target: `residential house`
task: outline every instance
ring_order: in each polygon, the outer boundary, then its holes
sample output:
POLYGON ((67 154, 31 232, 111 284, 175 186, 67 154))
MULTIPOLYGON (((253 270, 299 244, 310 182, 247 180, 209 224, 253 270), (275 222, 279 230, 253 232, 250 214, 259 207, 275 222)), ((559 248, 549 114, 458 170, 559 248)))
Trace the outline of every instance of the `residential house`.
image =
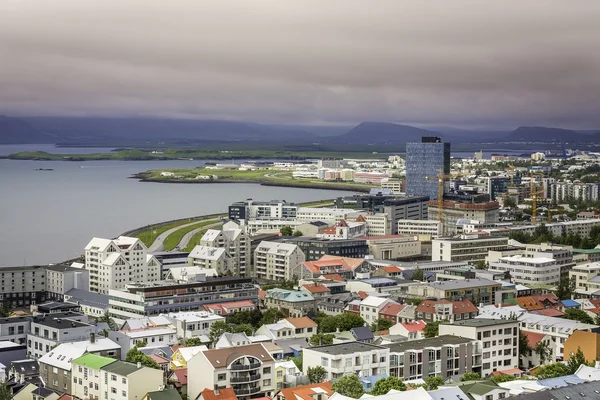
POLYGON ((256 310, 256 305, 253 301, 249 300, 242 301, 235 301, 218 303, 208 304, 204 305, 204 309, 209 312, 213 314, 219 315, 226 316, 232 315, 239 312, 248 311, 252 311, 256 310))
POLYGON ((314 297, 308 293, 303 291, 297 291, 275 288, 266 291, 264 302, 265 307, 278 309, 288 313, 289 317, 302 317, 310 312, 314 312, 316 304, 314 297))
POLYGON ((422 319, 417 321, 413 321, 398 323, 392 326, 389 331, 391 335, 396 335, 404 337, 410 340, 416 340, 424 338, 424 330, 427 324, 422 319))
POLYGON ((205 388, 216 388, 221 389, 231 387, 238 398, 245 399, 258 396, 273 396, 275 387, 275 381, 274 377, 275 361, 264 346, 260 343, 230 348, 212 349, 199 353, 188 362, 188 376, 195 377, 188 381, 187 398, 196 398, 205 388))
POLYGON ((541 333, 531 332, 523 330, 519 330, 527 339, 529 350, 526 357, 520 357, 520 367, 527 369, 531 369, 542 364, 541 354, 536 349, 540 343, 548 344, 551 353, 544 358, 544 363, 551 362, 557 359, 554 353, 555 347, 552 343, 552 338, 548 335, 541 333))
POLYGON ((295 318, 287 318, 279 320, 277 323, 263 325, 256 331, 256 335, 264 335, 273 340, 285 338, 309 338, 317 332, 317 323, 305 316, 301 317, 295 318))
MULTIPOLYGON (((225 332, 219 339, 213 347, 217 349, 224 348, 228 348, 247 345, 253 343, 249 337, 244 332, 236 333, 231 333, 225 332)), ((265 341, 271 340, 267 337, 265 337, 265 341)))
POLYGON ((206 388, 200 394, 196 400, 239 400, 235 393, 233 389, 231 388, 212 389, 206 388))
POLYGON ((402 269, 396 266, 383 266, 385 267, 381 267, 373 272, 372 275, 374 277, 380 277, 397 278, 401 278, 403 277, 402 273, 402 269))
POLYGON ((96 334, 96 327, 88 323, 88 318, 86 315, 69 312, 37 316, 32 320, 30 331, 27 336, 28 357, 37 359, 48 353, 54 347, 59 344, 68 342, 89 340, 91 334, 96 334))
POLYGON ((108 312, 109 306, 109 295, 75 288, 74 288, 65 293, 64 300, 66 302, 79 305, 81 307, 81 311, 85 314, 96 318, 103 317, 108 312))
POLYGON ((208 350, 207 346, 201 345, 200 346, 182 347, 178 347, 176 351, 173 353, 170 365, 170 370, 187 369, 187 364, 194 356, 200 352, 208 350))
POLYGON ((346 280, 353 279, 360 272, 368 269, 364 258, 353 258, 340 256, 324 255, 316 261, 306 261, 300 264, 294 274, 301 279, 312 278, 317 278, 321 276, 332 275, 338 275, 346 280))
POLYGON ((32 317, 26 316, 14 316, 12 317, 8 317, 0 318, 0 341, 8 341, 20 344, 26 344, 27 334, 30 330, 32 317))
POLYGON ((467 382, 458 383, 458 387, 465 393, 466 393, 469 399, 478 400, 498 400, 508 398, 510 394, 510 389, 502 387, 491 381, 471 381, 467 382))
POLYGON ((175 370, 170 373, 167 380, 168 384, 176 389, 180 395, 187 395, 187 369, 181 369, 179 370, 175 370))
POLYGON ((329 397, 333 395, 332 384, 331 382, 320 382, 322 383, 317 383, 281 389, 273 398, 275 400, 328 400, 329 397))
POLYGON ((328 296, 330 294, 330 290, 326 285, 320 284, 317 282, 309 284, 305 284, 300 287, 300 290, 305 291, 309 293, 316 299, 320 299, 320 298, 328 296))
POLYGON ((192 250, 188 256, 188 265, 199 267, 205 269, 215 269, 219 275, 235 275, 239 272, 234 265, 234 261, 224 248, 205 246, 198 245, 192 250))
POLYGON ((181 396, 176 389, 167 389, 163 388, 157 391, 149 392, 141 399, 144 400, 181 400, 181 396))
POLYGON ((329 345, 307 348, 303 349, 303 373, 307 374, 308 368, 321 366, 327 371, 326 380, 333 380, 338 379, 345 375, 352 374, 363 376, 383 375, 388 373, 390 348, 354 341, 356 342, 351 342, 329 345))
POLYGON ((173 327, 175 327, 176 333, 178 338, 186 339, 191 338, 204 336, 209 337, 211 326, 216 322, 225 321, 225 317, 223 316, 213 314, 206 311, 189 311, 185 312, 170 313, 163 315, 171 321, 173 327))
POLYGON ((285 361, 277 361, 275 365, 275 386, 276 390, 280 390, 287 387, 295 387, 309 383, 307 376, 302 374, 302 371, 300 371, 294 362, 290 360, 285 361))
POLYGON ((451 322, 475 318, 478 314, 478 309, 469 299, 455 300, 440 299, 442 300, 424 300, 416 307, 416 318, 421 319, 428 323, 438 321, 449 321, 451 322))
POLYGON ((427 298, 447 299, 454 298, 466 298, 470 300, 475 304, 482 304, 486 305, 495 304, 498 300, 495 295, 496 291, 500 291, 502 285, 497 282, 481 278, 471 279, 436 282, 427 282, 416 285, 408 286, 408 295, 416 297, 427 298))
POLYGON ((369 296, 361 301, 360 306, 360 315, 367 324, 370 324, 374 322, 379 318, 379 314, 383 307, 389 303, 392 303, 392 301, 388 299, 381 297, 369 296))
POLYGON ((406 305, 393 302, 389 302, 383 306, 379 312, 378 318, 387 320, 395 324, 398 322, 398 315, 406 305))
POLYGON ((178 341, 177 332, 175 329, 167 327, 151 327, 132 330, 109 331, 109 338, 121 346, 122 349, 121 358, 124 359, 128 351, 140 344, 145 343, 149 346, 154 346, 175 345, 178 341))
POLYGON ((373 342, 374 338, 374 335, 370 328, 365 326, 366 327, 359 327, 351 328, 350 331, 349 331, 355 341, 365 343, 369 343, 373 342))

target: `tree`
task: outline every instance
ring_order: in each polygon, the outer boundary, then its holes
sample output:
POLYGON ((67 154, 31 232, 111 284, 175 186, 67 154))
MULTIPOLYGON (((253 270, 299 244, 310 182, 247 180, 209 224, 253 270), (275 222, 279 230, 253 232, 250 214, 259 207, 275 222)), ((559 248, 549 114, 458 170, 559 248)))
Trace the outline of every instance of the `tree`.
POLYGON ((515 376, 511 375, 500 375, 498 376, 494 376, 490 379, 495 383, 499 383, 512 381, 517 379, 515 376))
POLYGON ((126 361, 132 363, 141 363, 143 366, 156 369, 160 369, 160 366, 150 357, 140 351, 137 346, 130 349, 126 355, 126 361))
POLYGON ((290 357, 290 358, 294 363, 299 370, 302 371, 303 369, 303 360, 302 353, 301 351, 298 357, 290 357))
POLYGON ((564 319, 565 318, 571 320, 576 320, 582 323, 590 324, 594 324, 594 319, 588 314, 583 310, 574 308, 570 308, 565 311, 564 319))
POLYGON ((209 337, 211 342, 214 344, 218 341, 223 334, 227 332, 232 332, 232 329, 230 325, 223 321, 217 321, 211 325, 209 332, 209 337))
POLYGON ((567 363, 567 367, 569 371, 569 374, 574 374, 581 365, 588 365, 592 366, 594 364, 587 361, 583 352, 579 346, 577 350, 574 354, 571 352, 570 357, 567 363))
POLYGON ((239 333, 244 333, 248 336, 251 336, 253 332, 254 329, 252 325, 248 324, 240 324, 235 327, 234 332, 239 333))
POLYGON ((528 337, 527 336, 524 332, 520 331, 519 338, 519 358, 523 357, 524 358, 528 357, 529 355, 529 351, 531 351, 532 350, 529 345, 528 337))
POLYGON ((411 277, 411 280, 416 281, 424 281, 425 277, 423 272, 418 266, 414 271, 411 277))
POLYGON ((289 226, 285 226, 280 229, 281 236, 293 236, 293 229, 289 226))
POLYGON ((480 380, 481 379, 481 375, 479 373, 475 372, 466 372, 460 379, 461 382, 468 381, 480 380))
POLYGON ((508 195, 505 195, 503 198, 503 206, 507 208, 511 208, 512 209, 517 207, 516 200, 515 202, 514 198, 508 195))
POLYGON ((445 383, 445 379, 441 376, 429 376, 424 379, 425 381, 425 386, 426 390, 437 390, 439 386, 441 386, 445 383))
POLYGON ((285 317, 285 316, 282 311, 281 311, 277 309, 269 309, 264 312, 262 317, 259 323, 259 326, 276 323, 279 320, 285 317))
POLYGON ((390 376, 389 377, 380 379, 376 382, 372 389, 371 388, 370 394, 374 396, 378 396, 387 394, 392 389, 400 391, 406 391, 407 387, 403 381, 399 377, 390 376))
POLYGON ((547 379, 552 378, 569 375, 571 374, 570 370, 565 364, 561 363, 553 363, 551 364, 543 365, 537 368, 533 374, 533 375, 539 379, 547 379))
POLYGON ((388 330, 393 324, 392 322, 386 319, 380 318, 378 320, 374 321, 371 325, 370 329, 374 332, 388 330))
POLYGON ((485 260, 479 260, 474 264, 476 269, 480 270, 484 270, 488 269, 488 266, 485 260))
POLYGON ((192 338, 189 338, 185 340, 185 346, 188 347, 193 347, 202 345, 200 338, 196 337, 192 338))
POLYGON ((303 233, 301 231, 297 230, 296 229, 293 233, 294 238, 295 237, 299 237, 303 236, 303 233))
POLYGON ((0 317, 10 317, 13 311, 12 303, 9 301, 3 301, 0 305, 0 317))
POLYGON ((354 374, 344 375, 332 384, 332 389, 333 391, 342 395, 350 397, 355 399, 359 399, 364 393, 364 389, 357 375, 354 374))
POLYGON ((444 322, 448 322, 445 320, 440 321, 428 322, 424 329, 424 335, 426 338, 430 338, 435 337, 439 335, 439 327, 440 323, 444 322))
POLYGON ((337 321, 337 327, 342 331, 346 331, 357 327, 361 327, 365 325, 364 319, 357 314, 346 312, 339 314, 334 317, 337 321))
POLYGON ((545 364, 546 361, 550 360, 550 359, 552 355, 552 351, 548 342, 544 341, 541 341, 535 346, 534 351, 539 355, 540 359, 540 364, 545 364))
POLYGON ((327 376, 327 371, 321 366, 316 366, 314 367, 309 367, 307 371, 307 375, 309 380, 311 384, 315 383, 319 383, 324 382, 327 376))
POLYGON ((263 315, 258 308, 251 311, 245 311, 237 312, 227 318, 228 322, 238 325, 243 324, 249 324, 256 328, 260 327, 260 322, 263 317, 263 315))
POLYGON ((315 334, 310 337, 309 342, 312 346, 329 345, 333 344, 333 340, 335 337, 335 335, 330 333, 317 333, 319 334, 315 334))
POLYGON ((3 382, 1 383, 0 384, 0 400, 9 400, 13 398, 11 391, 7 385, 3 382))
POLYGON ((573 293, 575 289, 575 283, 574 279, 570 279, 566 277, 561 278, 557 287, 556 296, 560 299, 571 299, 573 293))

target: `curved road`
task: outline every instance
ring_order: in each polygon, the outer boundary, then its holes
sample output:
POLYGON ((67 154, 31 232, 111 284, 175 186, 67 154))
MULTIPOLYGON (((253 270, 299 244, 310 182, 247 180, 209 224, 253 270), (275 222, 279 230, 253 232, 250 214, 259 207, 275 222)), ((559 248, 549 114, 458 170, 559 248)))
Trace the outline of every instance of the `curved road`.
POLYGON ((181 249, 185 249, 194 235, 199 231, 211 229, 220 225, 221 223, 220 221, 213 224, 208 225, 198 228, 197 228, 189 232, 184 235, 179 243, 173 250, 174 251, 180 251, 181 249))
MULTIPOLYGON (((164 240, 172 233, 178 230, 189 226, 194 225, 203 221, 197 221, 185 224, 170 229, 164 232, 157 237, 152 244, 148 249, 148 252, 155 252, 164 250, 164 240)), ((209 219, 205 221, 210 221, 209 219)))

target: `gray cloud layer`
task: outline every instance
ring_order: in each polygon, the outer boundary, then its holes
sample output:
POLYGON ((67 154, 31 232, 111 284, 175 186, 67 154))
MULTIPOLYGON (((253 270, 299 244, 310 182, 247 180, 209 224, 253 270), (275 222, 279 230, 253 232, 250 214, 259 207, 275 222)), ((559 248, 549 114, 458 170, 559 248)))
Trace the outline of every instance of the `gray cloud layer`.
POLYGON ((432 0, 428 1, 382 0, 153 0, 0 0, 0 112, 13 115, 146 115, 301 123, 353 123, 365 120, 381 120, 407 123, 485 126, 507 126, 523 124, 551 124, 582 128, 600 128, 600 1, 596 0, 432 0))

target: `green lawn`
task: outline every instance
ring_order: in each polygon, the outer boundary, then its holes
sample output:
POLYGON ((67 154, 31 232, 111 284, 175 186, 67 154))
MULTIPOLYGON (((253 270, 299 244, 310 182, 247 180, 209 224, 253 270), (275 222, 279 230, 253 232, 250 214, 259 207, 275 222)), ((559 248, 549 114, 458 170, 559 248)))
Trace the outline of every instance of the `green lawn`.
POLYGON ((207 229, 203 229, 192 236, 186 248, 181 250, 181 251, 190 252, 194 249, 195 246, 199 244, 199 242, 205 233, 206 233, 207 229))
POLYGON ((175 228, 179 226, 198 221, 205 219, 204 217, 200 217, 196 218, 192 218, 175 222, 162 224, 163 225, 156 226, 144 231, 140 232, 136 237, 140 239, 147 247, 151 246, 158 236, 163 233, 170 229, 175 228))
POLYGON ((169 251, 173 250, 180 242, 185 235, 193 230, 200 228, 204 226, 211 225, 216 223, 220 223, 220 220, 216 219, 218 220, 213 220, 203 221, 180 229, 168 235, 164 242, 164 250, 169 251))

